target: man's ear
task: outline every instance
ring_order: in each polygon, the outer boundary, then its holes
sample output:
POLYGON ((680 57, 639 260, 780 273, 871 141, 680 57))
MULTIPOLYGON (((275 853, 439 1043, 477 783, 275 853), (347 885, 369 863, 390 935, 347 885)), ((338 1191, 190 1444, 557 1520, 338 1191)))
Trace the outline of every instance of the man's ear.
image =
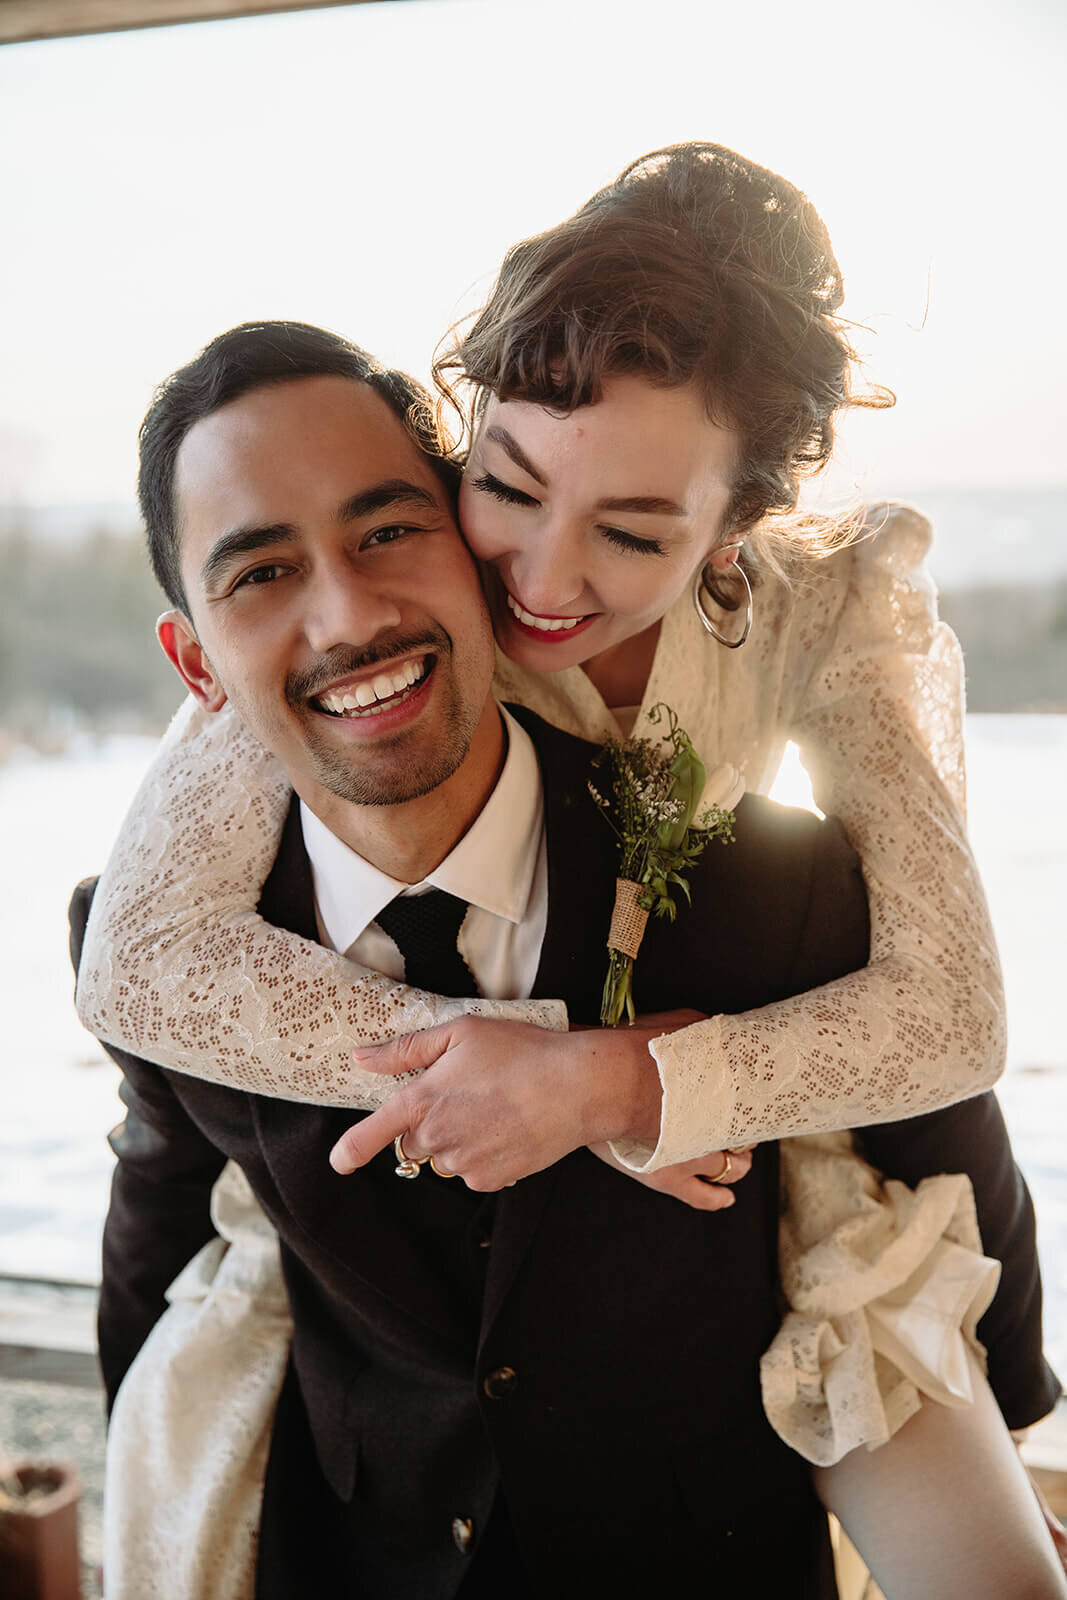
POLYGON ((156 624, 157 637, 164 652, 191 693, 209 712, 218 712, 226 703, 227 695, 217 678, 188 618, 175 608, 161 615, 156 624))

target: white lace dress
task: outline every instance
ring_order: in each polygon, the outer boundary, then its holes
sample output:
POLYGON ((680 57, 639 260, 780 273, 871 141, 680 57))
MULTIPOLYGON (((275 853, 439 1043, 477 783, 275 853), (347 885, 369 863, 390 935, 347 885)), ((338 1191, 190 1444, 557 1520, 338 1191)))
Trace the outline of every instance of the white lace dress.
MULTIPOLYGON (((666 617, 635 732, 657 700, 671 703, 707 763, 733 762, 754 792, 770 786, 787 738, 799 744, 820 808, 840 817, 862 859, 872 915, 869 967, 804 995, 740 1015, 711 1018, 653 1043, 664 1091, 660 1139, 654 1150, 630 1143, 615 1153, 634 1169, 659 1167, 712 1150, 781 1136, 787 1208, 780 1237, 783 1280, 792 1309, 763 1363, 765 1407, 778 1433, 813 1462, 830 1463, 858 1444, 880 1444, 918 1407, 920 1390, 949 1403, 966 1404, 970 1391, 963 1350, 995 1287, 997 1267, 983 1258, 967 1179, 928 1178, 915 1190, 879 1180, 838 1130, 925 1112, 990 1087, 1002 1069, 1005 1038, 1000 970, 989 916, 963 825, 962 664, 956 639, 939 621, 925 564, 931 531, 919 513, 896 505, 872 510, 869 537, 817 564, 790 585, 769 577, 757 590, 753 633, 742 651, 726 652, 705 635, 686 595, 666 617)), ((228 712, 209 717, 190 703, 178 715, 137 797, 100 883, 87 931, 78 989, 79 1016, 102 1039, 181 1072, 269 1095, 369 1109, 382 1103, 394 1085, 353 1069, 351 1047, 431 1025, 462 1010, 567 1024, 554 1004, 448 1001, 407 989, 260 921, 254 911, 290 798, 284 773, 228 712)), ((532 678, 501 658, 496 691, 593 740, 620 730, 581 669, 532 678)), ((150 1341, 123 1386, 154 1383, 150 1341)), ((137 1440, 117 1442, 111 1443, 136 1465, 137 1440)), ((240 1248, 241 1227, 231 1218, 230 1252, 240 1248)), ((250 1208, 247 1225, 259 1241, 261 1222, 250 1208)), ((270 1377, 262 1387, 267 1414, 274 1401, 270 1377)))

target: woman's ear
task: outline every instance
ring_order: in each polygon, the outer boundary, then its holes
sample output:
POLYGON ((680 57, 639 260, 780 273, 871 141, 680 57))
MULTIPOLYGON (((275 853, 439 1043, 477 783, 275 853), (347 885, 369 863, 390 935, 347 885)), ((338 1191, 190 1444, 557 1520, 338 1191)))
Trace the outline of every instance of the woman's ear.
POLYGON ((714 570, 720 573, 725 572, 738 558, 742 547, 740 543, 720 546, 709 555, 706 565, 710 565, 714 570))
POLYGON ((217 678, 188 618, 180 611, 175 609, 164 613, 158 620, 156 626, 157 637, 164 652, 191 693, 209 712, 217 712, 226 704, 227 695, 217 678))

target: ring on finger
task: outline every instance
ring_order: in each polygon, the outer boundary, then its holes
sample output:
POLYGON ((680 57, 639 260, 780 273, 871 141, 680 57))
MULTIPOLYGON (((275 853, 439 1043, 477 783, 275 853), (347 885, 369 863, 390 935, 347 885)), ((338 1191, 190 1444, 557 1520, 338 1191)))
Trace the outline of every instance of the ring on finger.
POLYGON ((439 1177, 445 1179, 451 1179, 457 1177, 458 1173, 444 1170, 437 1165, 433 1156, 429 1157, 429 1163, 433 1172, 439 1177))
POLYGON ((732 1158, 729 1151, 723 1151, 725 1160, 723 1169, 711 1182, 715 1185, 723 1185, 728 1181, 732 1166, 732 1158))
POLYGON ((407 1179, 413 1179, 418 1177, 422 1166, 428 1158, 413 1158, 407 1155, 404 1149, 402 1141, 403 1135, 399 1133, 394 1140, 394 1150, 398 1163, 395 1169, 395 1174, 399 1177, 407 1179))

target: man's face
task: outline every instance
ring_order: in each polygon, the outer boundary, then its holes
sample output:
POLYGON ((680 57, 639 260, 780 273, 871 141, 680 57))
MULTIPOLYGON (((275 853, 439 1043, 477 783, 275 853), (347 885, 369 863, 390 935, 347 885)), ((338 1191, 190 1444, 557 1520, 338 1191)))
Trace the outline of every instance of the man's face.
POLYGON ((212 710, 229 700, 258 739, 281 760, 296 790, 315 810, 330 809, 330 796, 361 805, 392 805, 431 791, 461 766, 477 728, 495 714, 488 696, 493 664, 492 635, 474 564, 460 537, 445 491, 428 462, 384 401, 358 381, 331 376, 303 378, 257 390, 225 406, 189 429, 176 461, 175 504, 192 629, 175 613, 160 623, 160 642, 193 692, 212 710))

